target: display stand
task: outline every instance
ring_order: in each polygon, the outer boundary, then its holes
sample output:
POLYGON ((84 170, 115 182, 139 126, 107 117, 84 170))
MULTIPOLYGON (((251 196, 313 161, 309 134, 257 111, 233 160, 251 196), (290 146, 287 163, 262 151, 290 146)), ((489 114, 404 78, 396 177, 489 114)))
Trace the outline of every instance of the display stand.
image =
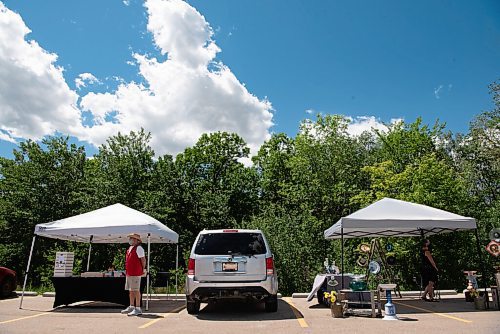
POLYGON ((56 255, 54 267, 54 272, 53 276, 56 277, 70 277, 72 276, 74 261, 74 253, 72 252, 56 252, 56 255))
MULTIPOLYGON (((399 286, 396 282, 395 276, 393 271, 387 263, 387 259, 386 258, 384 249, 382 248, 378 239, 372 239, 370 246, 370 250, 368 262, 375 260, 380 263, 381 267, 381 274, 386 282, 384 283, 395 283, 395 287, 393 291, 398 294, 401 299, 402 297, 399 286)), ((367 283, 369 284, 370 277, 371 273, 368 267, 367 269, 366 278, 367 283)))
POLYGON ((392 302, 392 300, 391 291, 397 288, 397 284, 379 284, 377 289, 379 296, 381 291, 385 291, 386 293, 386 299, 387 301, 385 305, 385 314, 383 319, 386 320, 399 320, 399 318, 397 317, 395 305, 392 302))
POLYGON ((370 306, 369 315, 373 318, 375 318, 382 315, 381 308, 381 304, 380 293, 374 290, 358 291, 349 290, 345 289, 346 290, 340 290, 341 298, 341 302, 345 305, 346 313, 354 315, 366 315, 366 309, 362 308, 364 306, 370 306))

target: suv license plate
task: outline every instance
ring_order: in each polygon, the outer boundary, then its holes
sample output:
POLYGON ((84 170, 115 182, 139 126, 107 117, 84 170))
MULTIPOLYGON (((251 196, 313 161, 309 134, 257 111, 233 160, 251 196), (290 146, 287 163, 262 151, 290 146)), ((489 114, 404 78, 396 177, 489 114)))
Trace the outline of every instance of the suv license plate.
POLYGON ((228 262, 230 263, 223 263, 222 266, 223 271, 237 271, 238 269, 238 264, 233 262, 228 262))

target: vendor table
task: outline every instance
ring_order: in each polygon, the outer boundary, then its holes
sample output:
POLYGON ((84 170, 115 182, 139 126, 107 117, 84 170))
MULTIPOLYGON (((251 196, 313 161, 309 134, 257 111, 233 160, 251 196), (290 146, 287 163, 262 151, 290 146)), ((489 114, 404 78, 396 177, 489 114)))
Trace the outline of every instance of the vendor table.
POLYGON ((342 287, 342 275, 344 280, 344 287, 347 288, 349 287, 349 283, 354 279, 355 275, 347 273, 343 275, 341 274, 317 274, 314 280, 313 287, 307 298, 308 302, 312 300, 319 290, 322 294, 322 292, 334 290, 338 292, 342 287), (334 279, 339 283, 335 287, 327 288, 327 283, 334 279))
MULTIPOLYGON (((70 304, 81 301, 97 301, 114 303, 129 306, 129 294, 125 287, 125 277, 51 277, 55 290, 55 299, 53 307, 70 304)), ((146 285, 146 277, 141 277, 141 293, 143 293, 146 285)))

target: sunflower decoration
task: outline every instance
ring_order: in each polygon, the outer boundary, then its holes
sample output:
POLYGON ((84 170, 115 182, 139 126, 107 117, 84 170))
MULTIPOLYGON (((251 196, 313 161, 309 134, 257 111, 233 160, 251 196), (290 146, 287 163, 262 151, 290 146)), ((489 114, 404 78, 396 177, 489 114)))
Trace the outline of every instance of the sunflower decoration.
POLYGON ((330 302, 332 304, 336 302, 337 300, 337 293, 334 291, 329 292, 324 292, 324 298, 330 302))

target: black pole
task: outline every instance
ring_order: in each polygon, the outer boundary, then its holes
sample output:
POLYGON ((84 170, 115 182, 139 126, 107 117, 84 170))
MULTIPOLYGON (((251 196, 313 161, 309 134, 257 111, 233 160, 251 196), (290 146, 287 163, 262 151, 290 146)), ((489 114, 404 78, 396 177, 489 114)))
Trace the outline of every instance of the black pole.
POLYGON ((485 292, 486 295, 487 282, 486 273, 486 272, 482 254, 481 253, 481 249, 479 235, 477 227, 475 230, 476 242, 477 249, 479 260, 480 265, 482 272, 482 281, 485 292))
POLYGON ((341 284, 341 288, 344 289, 344 240, 343 231, 343 227, 341 227, 341 280, 342 280, 341 284))
POLYGON ((423 242, 425 238, 424 231, 423 229, 418 229, 420 230, 421 240, 419 244, 420 249, 419 252, 420 260, 421 264, 420 269, 420 295, 422 298, 422 291, 424 290, 423 281, 423 276, 422 276, 424 265, 424 256, 426 255, 422 255, 423 249, 423 242))
MULTIPOLYGON (((423 242, 425 239, 424 230, 419 228, 421 237, 421 241, 419 244, 420 250, 419 254, 421 259, 421 275, 422 275, 422 271, 424 266, 424 256, 422 256, 423 248, 423 242)), ((422 276, 421 277, 421 289, 422 287, 422 276)))

